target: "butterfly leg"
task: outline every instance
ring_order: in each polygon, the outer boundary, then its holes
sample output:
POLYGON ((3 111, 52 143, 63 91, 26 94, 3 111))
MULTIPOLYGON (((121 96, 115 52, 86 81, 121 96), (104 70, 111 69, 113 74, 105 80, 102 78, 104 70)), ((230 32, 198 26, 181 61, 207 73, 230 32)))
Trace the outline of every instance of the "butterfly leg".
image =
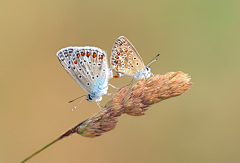
POLYGON ((101 106, 99 102, 96 102, 96 103, 101 110, 103 107, 104 106, 101 106))
POLYGON ((108 94, 103 94, 112 98, 113 98, 111 95, 111 93, 106 93, 108 94))
POLYGON ((108 83, 108 85, 109 85, 114 88, 117 89, 121 89, 119 88, 118 88, 108 83))
POLYGON ((146 80, 147 78, 146 74, 144 73, 143 72, 144 77, 142 79, 146 80))
POLYGON ((131 81, 127 86, 132 86, 133 84, 134 76, 131 81))

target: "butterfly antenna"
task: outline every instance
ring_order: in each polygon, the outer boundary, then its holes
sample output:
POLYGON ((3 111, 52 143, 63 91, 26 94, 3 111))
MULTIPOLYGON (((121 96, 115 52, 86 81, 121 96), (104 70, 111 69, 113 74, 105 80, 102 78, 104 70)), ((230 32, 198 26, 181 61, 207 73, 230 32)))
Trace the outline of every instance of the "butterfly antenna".
POLYGON ((147 65, 148 66, 152 63, 158 60, 158 57, 161 55, 159 54, 151 60, 147 65))
POLYGON ((85 99, 87 98, 83 98, 72 110, 73 112, 81 102, 85 99))
POLYGON ((70 103, 84 96, 86 96, 88 95, 84 95, 82 96, 81 96, 73 100, 69 101, 69 103, 70 103))

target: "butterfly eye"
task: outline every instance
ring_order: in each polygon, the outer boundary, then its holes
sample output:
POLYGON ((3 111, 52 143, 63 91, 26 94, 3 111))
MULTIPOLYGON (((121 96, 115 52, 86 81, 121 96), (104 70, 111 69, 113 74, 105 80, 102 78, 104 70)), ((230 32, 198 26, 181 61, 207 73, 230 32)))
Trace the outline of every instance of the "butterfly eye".
MULTIPOLYGON (((88 100, 91 101, 94 99, 92 97, 89 93, 88 98, 88 100)), ((89 83, 88 82, 88 84, 89 84, 89 83)))
POLYGON ((148 68, 148 71, 151 71, 150 65, 148 68))

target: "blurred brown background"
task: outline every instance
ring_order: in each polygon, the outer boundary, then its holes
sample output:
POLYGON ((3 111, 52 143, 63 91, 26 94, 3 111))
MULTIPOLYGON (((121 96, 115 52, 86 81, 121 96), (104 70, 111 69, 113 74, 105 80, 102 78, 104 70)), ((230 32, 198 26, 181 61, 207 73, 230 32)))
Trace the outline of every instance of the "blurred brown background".
MULTIPOLYGON (((19 162, 60 135, 67 130, 100 110, 96 104, 85 101, 73 112, 70 111, 78 102, 69 104, 68 101, 80 96, 86 94, 63 69, 56 56, 56 52, 66 46, 97 46, 106 51, 109 57, 114 42, 119 36, 124 35, 132 42, 146 63, 161 52, 159 60, 151 65, 153 74, 164 74, 170 71, 182 71, 190 75, 194 84, 192 88, 181 96, 167 100, 152 106, 145 116, 135 117, 124 115, 120 117, 116 129, 94 139, 86 138, 76 134, 61 141, 31 159, 28 163, 67 163, 85 162, 90 163, 143 163, 147 162, 156 163, 223 163, 228 162, 235 163, 240 162, 240 105, 239 94, 240 68, 239 64, 240 56, 240 1, 235 0, 223 1, 201 1, 169 1, 165 0, 157 1, 152 0, 146 1, 84 1, 72 0, 68 1, 1 1, 0 12, 0 45, 1 49, 0 88, 0 128, 0 163, 12 163, 19 162)), ((110 83, 118 87, 128 84, 132 80, 126 77, 119 79, 111 79, 110 83)), ((106 103, 109 98, 105 96, 101 104, 106 103)), ((110 88, 109 92, 114 93, 115 89, 110 88)))

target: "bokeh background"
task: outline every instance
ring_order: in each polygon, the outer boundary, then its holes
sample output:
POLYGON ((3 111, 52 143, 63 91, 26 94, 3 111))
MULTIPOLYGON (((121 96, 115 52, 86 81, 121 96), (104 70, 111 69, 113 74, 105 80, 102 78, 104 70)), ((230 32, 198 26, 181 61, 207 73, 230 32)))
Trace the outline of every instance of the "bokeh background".
MULTIPOLYGON (((152 106, 144 116, 136 117, 125 115, 120 117, 116 129, 99 137, 91 139, 75 134, 55 144, 30 160, 29 163, 54 163, 74 163, 79 162, 96 163, 143 163, 147 162, 156 163, 223 163, 228 162, 235 163, 240 162, 240 102, 239 98, 240 64, 240 1, 235 0, 223 1, 216 0, 176 1, 160 0, 136 1, 106 1, 54 0, 50 1, 1 1, 0 12, 0 45, 1 49, 0 70, 0 163, 12 163, 19 162, 37 150, 56 138, 65 131, 89 117, 100 110, 96 104, 85 101, 73 112, 71 110, 78 102, 69 104, 68 101, 80 96, 86 94, 63 69, 55 54, 60 49, 69 46, 97 46, 106 51, 109 57, 114 42, 119 36, 124 35, 132 42, 146 63, 159 53, 161 54, 159 60, 151 65, 153 74, 164 74, 170 71, 182 71, 190 75, 194 84, 192 88, 181 96, 167 100, 152 106)), ((128 78, 111 79, 110 83, 118 87, 126 85, 132 80, 128 78)), ((106 103, 109 97, 105 96, 102 105, 106 103)), ((117 91, 109 87, 109 93, 117 91)))

